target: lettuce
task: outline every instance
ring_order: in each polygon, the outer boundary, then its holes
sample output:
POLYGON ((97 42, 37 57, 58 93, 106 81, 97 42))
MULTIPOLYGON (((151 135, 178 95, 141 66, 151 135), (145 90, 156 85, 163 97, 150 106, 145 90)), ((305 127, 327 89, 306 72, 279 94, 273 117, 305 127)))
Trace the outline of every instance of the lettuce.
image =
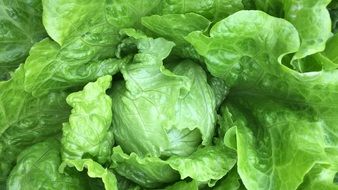
POLYGON ((328 0, 192 0, 188 1, 170 0, 163 1, 157 0, 45 0, 15 1, 0 0, 0 189, 17 190, 43 189, 124 190, 161 189, 208 189, 255 190, 259 189, 278 190, 338 189, 338 61, 337 2, 328 0))

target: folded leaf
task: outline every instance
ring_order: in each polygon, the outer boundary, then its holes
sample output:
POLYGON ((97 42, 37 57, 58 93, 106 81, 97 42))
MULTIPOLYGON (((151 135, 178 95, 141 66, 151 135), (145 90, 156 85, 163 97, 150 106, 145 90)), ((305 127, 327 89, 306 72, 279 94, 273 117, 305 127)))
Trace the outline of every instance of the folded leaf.
POLYGON ((147 28, 156 34, 156 35, 164 37, 169 40, 173 41, 176 45, 173 50, 175 54, 188 58, 190 57, 199 59, 198 55, 192 47, 184 38, 186 36, 191 32, 196 31, 203 31, 207 29, 210 23, 210 21, 204 17, 200 15, 193 13, 189 13, 185 14, 168 14, 160 16, 161 15, 154 15, 142 18, 142 24, 147 28))
POLYGON ((141 157, 134 153, 132 153, 129 155, 125 154, 122 149, 118 146, 113 148, 112 163, 111 167, 120 175, 130 180, 147 188, 153 188, 162 186, 164 184, 176 181, 179 177, 178 173, 171 168, 166 161, 161 160, 160 158, 148 156, 144 157, 141 157))
POLYGON ((214 186, 215 182, 225 176, 230 169, 236 164, 236 153, 232 150, 220 145, 217 146, 210 146, 203 148, 199 149, 190 155, 191 156, 183 157, 174 156, 168 159, 167 161, 171 167, 179 172, 181 176, 181 179, 185 179, 187 176, 198 182, 206 183, 207 182, 209 186, 214 186))
POLYGON ((72 112, 69 118, 69 122, 64 124, 63 129, 63 135, 61 140, 63 149, 62 154, 63 160, 75 160, 83 158, 84 155, 91 156, 97 159, 99 163, 104 163, 109 159, 111 152, 111 148, 113 144, 113 134, 110 128, 112 117, 112 112, 111 110, 112 102, 109 96, 104 92, 109 88, 112 77, 108 75, 100 78, 95 82, 87 84, 82 91, 77 92, 70 94, 67 98, 67 103, 73 107, 72 112))
POLYGON ((67 160, 63 162, 62 163, 59 169, 60 172, 64 174, 66 167, 75 167, 78 171, 82 172, 85 169, 87 169, 87 173, 89 177, 94 178, 101 178, 103 183, 106 190, 117 190, 117 183, 115 175, 107 169, 102 167, 100 164, 90 159, 83 159, 79 160, 67 160))
POLYGON ((146 38, 137 40, 137 45, 140 52, 134 56, 133 63, 124 66, 121 70, 125 82, 120 82, 113 84, 111 96, 115 103, 113 105, 113 130, 118 144, 128 153, 134 152, 139 155, 143 156, 148 154, 158 157, 162 156, 181 155, 189 155, 194 151, 201 142, 206 145, 211 143, 215 119, 215 100, 212 90, 208 84, 205 72, 197 65, 191 62, 187 61, 174 66, 171 71, 165 68, 162 64, 162 60, 168 56, 173 45, 174 44, 161 38, 155 39, 146 38), (202 101, 195 101, 199 99, 202 101))
POLYGON ((298 60, 307 56, 313 54, 323 51, 325 48, 325 44, 331 35, 331 22, 329 13, 326 7, 330 2, 332 0, 255 0, 256 5, 257 9, 263 10, 272 15, 284 18, 294 25, 299 33, 301 41, 300 48, 296 53, 293 58, 294 62, 292 64, 297 70, 301 71, 305 70, 308 65, 304 65, 301 61, 299 64, 298 60))
POLYGON ((52 91, 83 85, 100 77, 108 74, 112 75, 118 72, 120 66, 129 61, 128 56, 124 59, 99 59, 97 54, 99 49, 87 44, 80 40, 68 45, 63 46, 62 49, 56 42, 46 39, 33 46, 30 52, 30 55, 27 59, 24 66, 25 70, 25 90, 33 93, 34 96, 40 96, 52 91))
POLYGON ((322 52, 321 53, 326 57, 331 60, 334 64, 338 65, 338 56, 336 52, 338 51, 338 34, 336 34, 331 38, 329 39, 326 45, 326 49, 322 52))
POLYGON ((236 190, 240 189, 242 184, 241 184, 240 180, 240 176, 239 176, 237 171, 237 167, 234 167, 226 176, 219 181, 217 183, 213 189, 214 190, 236 190))
MULTIPOLYGON (((294 189, 298 187, 306 173, 317 163, 326 163, 333 166, 337 157, 337 127, 336 123, 338 82, 336 70, 305 73, 299 73, 282 65, 281 60, 285 54, 296 52, 300 44, 296 30, 291 24, 281 19, 275 18, 259 11, 242 11, 234 14, 214 25, 210 32, 210 38, 199 33, 192 33, 187 38, 194 46, 200 54, 204 56, 209 70, 213 75, 223 78, 229 87, 229 94, 227 101, 232 103, 234 109, 230 113, 229 117, 224 120, 231 126, 236 126, 236 134, 238 157, 238 165, 239 173, 246 187, 250 189, 294 189), (293 177, 289 180, 287 173, 294 173, 293 177), (237 106, 240 111, 234 111, 237 106), (292 170, 297 167, 297 171, 292 170), (302 165, 298 165, 301 161, 302 165)), ((227 146, 234 148, 231 134, 224 126, 220 134, 229 134, 225 138, 227 146)))
POLYGON ((325 131, 326 125, 324 121, 313 116, 309 110, 298 110, 286 105, 282 105, 260 97, 250 97, 242 96, 241 98, 235 97, 230 99, 233 104, 230 108, 232 115, 237 120, 236 124, 237 128, 236 136, 237 140, 238 168, 239 173, 243 182, 248 189, 295 189, 301 184, 304 177, 314 164, 319 163, 330 163, 326 153, 325 147, 331 145, 325 140, 327 135, 325 131), (240 109, 240 111, 236 110, 233 105, 240 109), (286 175, 291 173, 294 175, 286 175))
POLYGON ((337 175, 338 169, 330 168, 329 166, 321 165, 315 165, 309 172, 305 177, 303 182, 298 188, 298 190, 314 190, 321 189, 332 190, 336 190, 338 187, 338 183, 334 181, 335 176, 337 175))
POLYGON ((236 84, 244 86, 245 81, 253 81, 256 83, 262 82, 262 80, 271 81, 271 79, 265 80, 273 73, 278 73, 283 72, 284 66, 279 63, 285 54, 291 53, 297 51, 299 47, 299 38, 296 29, 288 22, 282 19, 275 18, 261 11, 240 11, 213 25, 210 31, 210 38, 198 32, 193 32, 186 38, 195 48, 200 55, 204 56, 209 71, 215 76, 224 79, 229 87, 236 84))
POLYGON ((330 2, 332 0, 304 0, 300 1, 294 0, 284 0, 283 3, 285 19, 291 22, 295 27, 299 33, 301 41, 300 49, 296 53, 294 56, 294 59, 299 59, 312 54, 323 51, 325 48, 325 44, 331 35, 331 22, 329 13, 326 7, 330 2))

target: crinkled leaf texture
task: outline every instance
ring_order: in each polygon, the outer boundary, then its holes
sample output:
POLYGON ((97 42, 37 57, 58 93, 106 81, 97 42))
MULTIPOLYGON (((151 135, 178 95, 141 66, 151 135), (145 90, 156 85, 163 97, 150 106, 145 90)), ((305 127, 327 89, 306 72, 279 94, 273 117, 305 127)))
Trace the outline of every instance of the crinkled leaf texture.
MULTIPOLYGON (((100 49, 109 47, 109 45, 116 44, 118 37, 118 29, 112 26, 108 23, 106 18, 109 18, 109 11, 105 11, 106 5, 106 1, 86 0, 85 1, 79 0, 74 0, 70 1, 64 0, 43 0, 43 23, 49 36, 60 45, 63 46, 75 41, 75 42, 82 43, 77 39, 82 39, 84 43, 94 48, 100 49), (93 11, 94 8, 97 11, 93 11)), ((85 54, 85 51, 81 52, 85 54)))
POLYGON ((172 54, 178 55, 185 58, 191 58, 200 59, 199 55, 196 52, 193 48, 184 38, 186 36, 190 33, 194 31, 203 31, 207 29, 210 24, 210 21, 204 17, 198 14, 192 13, 185 14, 176 14, 154 15, 142 18, 142 24, 147 28, 159 36, 165 37, 167 39, 172 41, 176 44, 173 50, 172 54))
POLYGON ((73 172, 63 174, 59 173, 58 168, 61 163, 60 150, 60 143, 55 139, 50 139, 43 142, 34 145, 28 148, 21 152, 17 159, 17 165, 13 168, 7 181, 7 189, 10 190, 39 189, 53 190, 57 189, 62 190, 70 190, 87 189, 87 182, 85 177, 79 173, 73 172))
POLYGON ((112 163, 111 168, 113 168, 118 174, 127 178, 136 183, 148 188, 152 188, 159 187, 164 184, 173 182, 179 179, 178 173, 171 168, 168 163, 156 157, 141 157, 134 153, 132 153, 129 155, 125 154, 122 149, 118 146, 113 148, 112 163))
POLYGON ((228 118, 235 120, 230 122, 236 131, 237 145, 233 147, 233 132, 224 138, 229 147, 236 148, 238 152, 238 171, 247 189, 296 189, 302 182, 304 177, 316 163, 325 163, 332 166, 336 166, 335 161, 337 157, 337 127, 336 123, 338 80, 336 71, 323 71, 301 74, 282 65, 281 61, 284 55, 295 52, 299 49, 300 43, 297 30, 287 21, 272 17, 260 11, 240 11, 215 24, 210 31, 210 38, 198 32, 189 35, 187 39, 205 59, 209 71, 214 75, 224 79, 230 88, 227 101, 231 107, 228 118))
POLYGON ((121 175, 145 187, 160 187, 167 183, 177 180, 177 173, 181 174, 181 180, 189 177, 200 183, 214 185, 216 181, 222 178, 234 165, 236 161, 236 156, 232 150, 219 145, 211 146, 215 122, 216 99, 213 90, 208 83, 206 74, 200 66, 190 61, 184 61, 178 64, 167 65, 171 70, 165 68, 162 64, 162 60, 167 57, 172 47, 172 43, 161 38, 155 39, 148 38, 131 30, 124 31, 133 38, 139 50, 131 64, 124 65, 121 69, 125 82, 118 82, 113 85, 111 96, 113 100, 113 129, 116 140, 120 147, 114 149, 112 158, 114 170, 121 175), (198 148, 202 144, 205 148, 198 148))
POLYGON ((210 146, 198 149, 190 155, 186 157, 182 157, 174 156, 168 159, 167 161, 172 168, 176 170, 180 173, 181 179, 186 179, 184 178, 189 177, 199 182, 205 183, 207 182, 209 186, 214 186, 215 182, 224 177, 231 168, 235 165, 236 161, 236 155, 235 151, 231 150, 222 145, 216 146, 210 146))
POLYGON ((112 117, 112 110, 111 112, 112 101, 110 97, 106 95, 106 91, 110 86, 112 77, 108 75, 99 78, 94 82, 87 84, 82 91, 77 92, 70 94, 67 98, 67 103, 73 107, 71 114, 69 118, 69 122, 63 125, 62 148, 63 146, 62 152, 63 160, 74 160, 83 158, 84 155, 93 157, 97 159, 99 163, 104 163, 109 159, 113 142, 113 134, 110 128, 112 117))
POLYGON ((295 53, 294 59, 299 59, 312 54, 323 51, 325 48, 325 44, 328 39, 331 35, 331 22, 329 13, 326 7, 330 2, 332 0, 304 0, 300 1, 294 0, 285 0, 283 5, 285 14, 285 19, 291 22, 296 28, 299 33, 301 40, 301 44, 299 50, 295 53))
POLYGON ((25 78, 23 66, 20 66, 9 81, 0 82, 0 162, 0 184, 5 180, 17 157, 20 152, 27 147, 35 143, 42 141, 47 138, 55 135, 61 131, 61 124, 66 121, 69 114, 69 108, 65 102, 66 93, 62 92, 54 92, 44 96, 37 98, 26 92, 23 85, 25 78))
POLYGON ((84 171, 85 168, 87 171, 88 176, 92 178, 101 178, 104 185, 105 190, 117 190, 117 183, 115 175, 110 171, 106 168, 103 168, 100 164, 96 162, 91 159, 83 159, 79 160, 66 160, 61 163, 59 170, 62 174, 66 168, 67 167, 75 167, 79 172, 84 171))
MULTIPOLYGON (((325 48, 325 44, 331 35, 331 21, 329 13, 326 7, 332 0, 268 0, 254 0, 257 8, 275 16, 282 17, 284 18, 293 24, 299 33, 301 41, 300 47, 294 56, 294 60, 300 59, 312 54, 323 51, 325 48)), ((302 65, 295 61, 292 65, 298 70, 303 71, 303 67, 307 67, 307 65, 302 65)))
POLYGON ((324 0, 132 0, 0 0, 0 80, 7 79, 0 83, 0 189, 66 189, 101 190, 157 188, 164 189, 247 189, 252 190, 337 189, 338 153, 338 88, 337 35, 330 34, 337 31, 337 1, 324 0), (7 72, 24 62, 10 77, 7 72), (111 76, 116 74, 115 80, 110 88, 111 76), (241 11, 255 8, 266 11, 241 11), (66 102, 74 109, 69 116, 70 109, 66 102))
POLYGON ((133 63, 124 65, 121 70, 125 82, 117 82, 113 84, 111 96, 114 102, 113 107, 113 130, 118 144, 128 153, 134 152, 141 156, 149 154, 158 157, 163 156, 167 157, 173 155, 188 155, 195 151, 199 144, 207 145, 211 143, 211 139, 214 131, 215 117, 215 98, 211 87, 208 85, 205 73, 199 65, 189 61, 185 61, 179 64, 175 65, 171 71, 167 69, 162 65, 162 61, 170 53, 173 43, 160 38, 156 39, 145 38, 136 41, 139 51, 134 57, 133 63), (197 99, 202 101, 195 101, 197 99))
MULTIPOLYGON (((100 57, 100 51, 101 46, 94 46, 85 43, 80 39, 76 42, 70 43, 61 47, 55 42, 49 39, 44 39, 33 46, 30 52, 30 56, 27 59, 24 65, 25 73, 24 89, 28 92, 30 92, 35 96, 39 96, 47 94, 54 91, 66 89, 73 87, 77 87, 85 84, 88 82, 96 80, 97 78, 108 74, 113 75, 119 71, 119 67, 129 61, 129 58, 119 59, 110 58, 104 59, 100 57)), ((106 53, 107 51, 107 47, 105 47, 106 53)))
POLYGON ((325 146, 328 146, 325 141, 326 134, 325 131, 325 123, 321 120, 317 120, 311 117, 307 110, 295 110, 284 105, 258 98, 251 98, 255 103, 248 102, 248 97, 242 97, 238 101, 231 99, 233 105, 229 108, 234 109, 233 104, 237 107, 244 107, 239 111, 232 111, 237 129, 236 133, 238 157, 238 171, 245 185, 250 189, 295 189, 301 184, 304 176, 311 169, 315 163, 329 163, 325 150, 325 146), (293 172, 293 176, 286 175, 293 172))
POLYGON ((236 162, 236 155, 234 151, 221 145, 209 146, 199 149, 195 152, 187 157, 175 156, 171 157, 167 160, 163 160, 157 157, 149 156, 142 157, 134 153, 128 155, 118 146, 113 149, 112 162, 111 168, 119 174, 144 187, 151 188, 161 187, 164 185, 178 180, 180 175, 181 180, 190 178, 199 183, 200 184, 208 184, 210 187, 215 185, 215 182, 223 177, 232 169, 236 162))
POLYGON ((25 60, 32 45, 37 42, 43 38, 47 35, 44 28, 42 24, 42 9, 41 0, 32 0, 28 1, 24 0, 1 0, 0 3, 0 71, 0 80, 9 77, 6 75, 7 71, 12 70, 25 60))

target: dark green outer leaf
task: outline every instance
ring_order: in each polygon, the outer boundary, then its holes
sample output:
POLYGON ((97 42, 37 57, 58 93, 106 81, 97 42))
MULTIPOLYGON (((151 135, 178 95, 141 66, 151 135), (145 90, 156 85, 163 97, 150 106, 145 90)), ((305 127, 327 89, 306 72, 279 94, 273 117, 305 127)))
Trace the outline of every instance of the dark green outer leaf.
POLYGON ((50 136, 60 133, 61 123, 67 120, 69 112, 69 108, 65 102, 66 94, 62 92, 51 93, 46 96, 41 96, 39 99, 24 91, 23 85, 24 79, 24 70, 21 65, 15 73, 12 79, 8 81, 0 83, 0 152, 0 181, 4 180, 12 166, 14 161, 19 153, 26 147, 43 140, 50 136))
POLYGON ((45 30, 42 24, 42 11, 41 0, 32 0, 28 1, 24 0, 1 0, 0 3, 0 80, 4 77, 6 72, 12 70, 25 60, 28 54, 30 47, 36 42, 40 40, 46 36, 45 30))
POLYGON ((79 173, 72 172, 65 174, 59 173, 58 168, 61 163, 60 148, 60 143, 55 139, 49 139, 49 140, 36 144, 28 148, 21 152, 17 159, 17 164, 12 170, 7 182, 7 190, 24 190, 33 189, 56 190, 54 189, 63 190, 76 190, 80 189, 84 190, 88 189, 87 184, 86 178, 79 173))

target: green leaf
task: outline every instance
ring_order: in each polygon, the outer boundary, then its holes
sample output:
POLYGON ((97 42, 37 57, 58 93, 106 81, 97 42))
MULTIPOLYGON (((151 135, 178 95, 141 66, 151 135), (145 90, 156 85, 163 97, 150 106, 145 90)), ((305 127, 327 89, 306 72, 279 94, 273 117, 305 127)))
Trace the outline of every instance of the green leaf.
POLYGON ((236 131, 236 127, 233 127, 229 128, 229 130, 227 130, 224 136, 224 144, 228 147, 234 150, 237 150, 237 146, 236 131))
POLYGON ((301 190, 313 190, 322 189, 331 190, 335 190, 338 188, 338 184, 333 182, 338 169, 330 168, 329 166, 321 165, 315 165, 309 172, 305 177, 303 183, 296 189, 301 190))
POLYGON ((23 85, 25 79, 23 66, 20 66, 13 75, 13 78, 5 82, 0 82, 0 162, 0 183, 4 181, 14 163, 17 156, 23 149, 37 142, 42 141, 48 137, 55 135, 60 132, 62 122, 66 121, 69 113, 69 108, 65 102, 66 93, 62 92, 54 92, 47 95, 37 98, 26 92, 23 85))
MULTIPOLYGON (((246 187, 250 189, 294 189, 301 183, 304 176, 311 169, 314 164, 323 162, 335 166, 338 145, 336 132, 337 128, 335 114, 337 110, 337 71, 322 71, 301 74, 290 69, 281 64, 281 60, 285 54, 296 52, 299 46, 299 41, 297 32, 293 26, 284 20, 272 17, 259 11, 242 11, 234 14, 214 25, 210 32, 210 38, 199 33, 192 33, 187 38, 194 46, 200 54, 204 56, 209 70, 213 75, 223 78, 229 87, 228 101, 234 106, 231 112, 229 124, 237 129, 236 135, 237 143, 239 173, 246 187), (232 111, 241 104, 243 108, 238 111, 232 111), (290 179, 288 173, 294 173, 290 179), (304 126, 298 129, 293 126, 304 126), (297 167, 297 171, 292 170, 297 167)), ((231 140, 227 136, 225 140, 231 140)), ((234 147, 230 141, 230 147, 234 147)))
POLYGON ((142 18, 142 24, 147 28, 156 34, 156 35, 164 37, 169 40, 173 41, 176 45, 173 50, 173 53, 185 57, 199 58, 197 54, 188 42, 183 38, 193 31, 203 31, 207 29, 210 24, 209 20, 202 16, 194 13, 188 13, 186 14, 168 14, 160 16, 161 15, 154 15, 142 18))
POLYGON ((107 169, 102 167, 100 164, 90 159, 82 159, 78 160, 67 160, 62 162, 59 169, 60 172, 64 174, 66 167, 74 167, 79 171, 81 172, 85 169, 87 169, 87 173, 89 177, 94 178, 101 178, 103 183, 106 190, 117 190, 117 183, 115 175, 107 169))
POLYGON ((278 17, 282 17, 284 13, 283 4, 284 0, 252 0, 252 3, 253 1, 255 5, 255 9, 261 10, 273 16, 278 17))
POLYGON ((180 181, 172 185, 165 188, 165 190, 196 190, 200 189, 198 187, 198 183, 195 181, 185 182, 187 181, 180 181))
POLYGON ((325 147, 330 145, 326 142, 325 124, 323 120, 314 118, 309 110, 296 110, 287 106, 259 97, 250 97, 250 101, 246 96, 238 97, 231 98, 232 105, 229 110, 233 110, 232 115, 238 120, 236 136, 237 140, 238 166, 238 171, 245 186, 249 189, 295 189, 300 185, 305 175, 313 166, 316 163, 322 162, 329 163, 324 146, 325 147), (233 105, 240 108, 240 112, 235 109, 233 105))
POLYGON ((67 103, 73 107, 72 112, 69 118, 69 123, 65 123, 63 127, 62 146, 63 150, 62 152, 63 160, 75 160, 83 158, 84 155, 89 155, 97 159, 99 163, 104 163, 109 159, 111 152, 111 148, 113 144, 113 134, 110 128, 112 117, 112 110, 111 112, 112 101, 108 95, 104 92, 110 87, 112 77, 108 75, 100 78, 95 82, 87 84, 82 91, 77 92, 70 94, 67 98, 67 103))
POLYGON ((240 189, 241 184, 240 180, 240 176, 238 174, 237 169, 235 166, 225 177, 218 181, 213 189, 214 190, 236 190, 240 189))
POLYGON ((179 176, 177 172, 179 172, 182 180, 189 177, 198 182, 207 183, 212 187, 216 181, 226 175, 226 173, 236 164, 236 155, 234 151, 223 146, 211 146, 199 149, 188 157, 173 156, 165 161, 159 158, 150 156, 142 157, 134 153, 128 155, 124 153, 120 146, 113 148, 112 163, 111 169, 112 168, 120 175, 136 183, 148 188, 160 187, 160 186, 177 180, 179 176))
POLYGON ((142 24, 149 29, 158 35, 166 38, 174 42, 178 45, 185 44, 187 43, 184 38, 187 35, 191 32, 198 30, 201 31, 205 30, 209 26, 210 22, 209 20, 202 16, 194 13, 189 13, 185 14, 168 14, 160 16, 161 15, 155 15, 144 17, 142 19, 142 24))
POLYGON ((30 55, 27 59, 24 66, 25 70, 25 90, 33 93, 34 96, 40 96, 52 91, 66 89, 71 87, 83 85, 100 77, 108 74, 112 75, 118 72, 120 66, 128 62, 130 58, 128 56, 124 59, 97 59, 97 48, 84 43, 80 40, 75 43, 73 43, 66 45, 61 48, 56 42, 46 39, 33 46, 30 52, 30 55))
POLYGON ((338 68, 338 57, 336 53, 338 50, 338 35, 336 34, 327 41, 325 50, 319 53, 314 54, 306 57, 299 61, 303 68, 302 68, 304 72, 318 71, 322 70, 326 71, 330 71, 334 70, 338 68))
POLYGON ((298 32, 301 40, 300 48, 293 57, 293 62, 292 64, 297 70, 305 72, 306 67, 308 66, 298 62, 298 60, 307 56, 313 54, 320 52, 324 50, 326 41, 330 38, 331 34, 331 21, 329 13, 326 7, 330 2, 331 0, 264 0, 255 0, 256 5, 257 9, 263 10, 269 14, 280 17, 284 18, 294 25, 298 32))
MULTIPOLYGON (((338 6, 336 5, 337 6, 331 9, 329 9, 332 23, 332 31, 333 33, 337 33, 338 31, 338 6)), ((334 1, 331 2, 334 3, 334 1)))
POLYGON ((307 103, 316 107, 316 110, 321 110, 336 104, 334 99, 337 87, 337 82, 336 71, 306 73, 302 74, 288 68, 281 64, 281 60, 285 54, 295 52, 299 46, 299 41, 296 30, 287 22, 281 19, 275 18, 259 11, 241 11, 221 21, 214 25, 210 32, 210 38, 198 33, 191 33, 187 38, 194 46, 200 54, 204 56, 209 70, 212 74, 225 80, 231 91, 247 94, 263 94, 272 98, 280 99, 282 101, 298 103, 307 103), (311 89, 317 89, 315 92, 311 89), (330 92, 329 96, 326 95, 330 92))
POLYGON ((140 27, 141 25, 140 23, 143 16, 151 15, 155 13, 160 6, 161 1, 160 0, 144 1, 136 0, 138 1, 122 0, 107 0, 106 3, 106 7, 107 21, 112 25, 119 28, 126 28, 135 26, 136 27, 140 27))
POLYGON ((171 168, 166 161, 161 160, 160 158, 148 156, 144 157, 141 157, 134 153, 132 153, 129 155, 125 154, 122 149, 118 146, 113 148, 112 163, 111 167, 120 175, 136 183, 148 188, 153 188, 158 187, 164 184, 176 181, 179 177, 178 173, 171 168))
POLYGON ((334 36, 329 39, 326 45, 326 49, 322 52, 320 53, 322 54, 327 58, 331 60, 334 64, 338 65, 338 54, 336 53, 338 50, 338 34, 335 34, 334 36))
POLYGON ((163 3, 162 13, 164 14, 183 13, 189 13, 191 12, 199 14, 211 20, 218 20, 226 17, 227 16, 232 14, 244 8, 241 0, 191 0, 187 1, 175 0, 168 0, 163 3))
POLYGON ((0 71, 0 81, 1 79, 1 74, 13 69, 23 62, 26 57, 31 46, 46 36, 46 33, 41 21, 42 11, 41 0, 32 0, 28 1, 22 0, 15 0, 11 1, 5 0, 1 0, 0 3, 0 71))
POLYGON ((115 174, 115 175, 117 179, 117 183, 118 189, 131 190, 142 190, 141 186, 140 186, 124 177, 121 176, 116 173, 115 174))
POLYGON ((283 19, 275 18, 261 11, 240 11, 213 25, 210 31, 210 38, 199 32, 192 32, 186 39, 194 46, 198 53, 204 57, 208 70, 215 76, 224 79, 229 87, 235 85, 242 85, 246 81, 252 81, 258 83, 264 80, 271 81, 264 76, 269 74, 283 72, 284 68, 280 63, 284 55, 290 53, 297 51, 299 47, 299 38, 296 29, 289 23, 283 19))
POLYGON ((141 156, 149 154, 158 157, 162 156, 181 155, 188 155, 192 153, 203 140, 202 144, 210 144, 214 130, 215 116, 215 100, 212 90, 208 84, 205 72, 197 65, 188 61, 175 65, 171 71, 165 68, 162 64, 162 60, 169 54, 173 44, 161 38, 156 39, 143 39, 139 40, 138 45, 139 53, 134 56, 133 64, 125 65, 121 70, 125 81, 113 84, 111 97, 115 103, 113 105, 113 129, 116 140, 126 153, 134 152, 141 156), (129 142, 124 140, 129 138, 129 142))
POLYGON ((229 91, 225 81, 223 79, 216 77, 211 76, 208 81, 208 82, 214 93, 216 100, 216 107, 218 108, 222 103, 225 99, 229 91))
POLYGON ((329 13, 326 7, 330 2, 332 0, 304 0, 300 1, 294 0, 284 0, 283 4, 284 8, 285 19, 291 22, 295 27, 299 33, 301 41, 300 49, 296 53, 292 59, 300 59, 307 56, 324 50, 326 41, 328 40, 331 35, 331 22, 329 13))
MULTIPOLYGON (((94 45, 105 46, 107 47, 112 44, 116 44, 118 39, 118 29, 110 25, 106 20, 106 2, 101 0, 100 1, 90 0, 83 1, 79 0, 73 0, 69 1, 65 0, 43 0, 43 23, 50 37, 62 46, 74 40, 74 38, 79 38, 89 45, 94 45), (93 11, 94 8, 97 11, 93 11)), ((99 49, 103 47, 95 47, 99 49)))
POLYGON ((57 189, 77 190, 78 189, 87 189, 87 182, 83 176, 78 173, 72 172, 63 174, 59 173, 58 168, 61 163, 60 150, 59 152, 60 144, 56 139, 52 139, 36 144, 28 148, 21 152, 17 159, 17 165, 13 168, 7 181, 7 189, 10 190, 40 189, 52 190, 57 189))
POLYGON ((220 145, 217 146, 210 146, 199 149, 190 155, 186 157, 172 156, 167 161, 172 168, 176 170, 180 173, 182 179, 189 177, 198 182, 208 183, 209 186, 214 186, 215 182, 225 176, 231 169, 235 165, 236 161, 236 153, 232 150, 220 145))

